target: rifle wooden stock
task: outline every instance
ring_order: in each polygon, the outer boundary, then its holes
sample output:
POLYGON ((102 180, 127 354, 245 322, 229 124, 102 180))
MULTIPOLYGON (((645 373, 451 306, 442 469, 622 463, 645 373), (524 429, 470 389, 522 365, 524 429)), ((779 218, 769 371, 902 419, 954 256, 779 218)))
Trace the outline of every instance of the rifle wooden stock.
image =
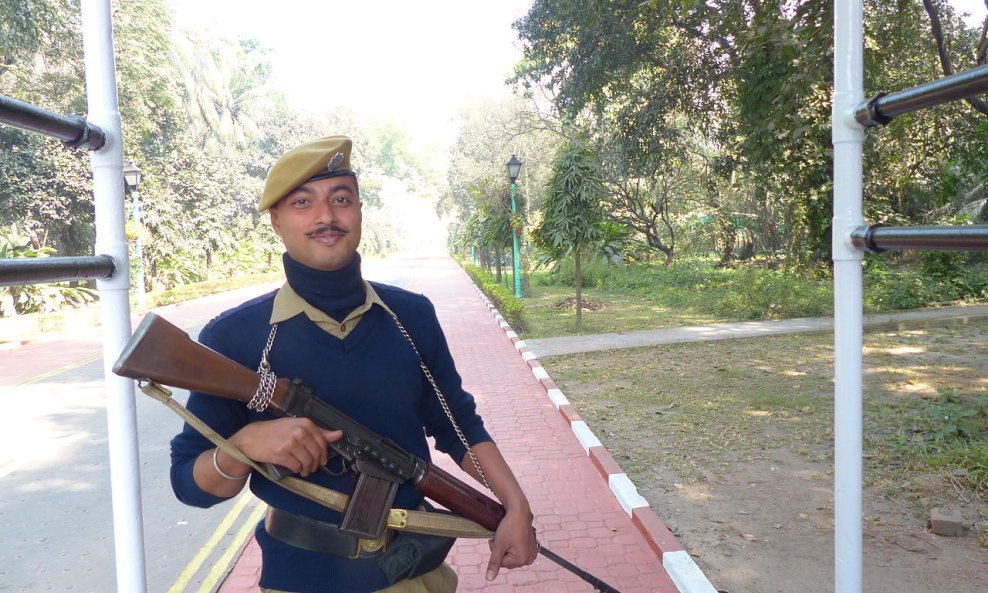
MULTIPOLYGON (((115 374, 137 380, 146 380, 232 399, 246 403, 252 399, 261 379, 256 372, 191 339, 184 331, 153 313, 148 313, 124 349, 113 368, 115 374)), ((425 471, 417 471, 406 480, 421 493, 458 515, 469 519, 490 530, 496 529, 506 512, 502 505, 445 471, 394 446, 398 455, 406 455, 425 471)), ((326 429, 342 429, 347 440, 359 433, 361 444, 374 440, 364 438, 367 434, 379 441, 380 437, 318 398, 312 398, 308 406, 314 409, 305 415, 326 429)), ((293 401, 305 397, 309 389, 279 377, 268 411, 280 416, 298 408, 293 401)), ((330 444, 336 451, 346 455, 337 444, 330 444)))
MULTIPOLYGON (((149 313, 136 330, 113 367, 114 374, 138 380, 149 380, 166 385, 207 393, 248 403, 257 389, 260 379, 257 373, 191 339, 186 332, 153 313, 149 313)), ((270 407, 272 412, 280 415, 285 413, 284 402, 289 389, 289 380, 279 378, 270 407)))

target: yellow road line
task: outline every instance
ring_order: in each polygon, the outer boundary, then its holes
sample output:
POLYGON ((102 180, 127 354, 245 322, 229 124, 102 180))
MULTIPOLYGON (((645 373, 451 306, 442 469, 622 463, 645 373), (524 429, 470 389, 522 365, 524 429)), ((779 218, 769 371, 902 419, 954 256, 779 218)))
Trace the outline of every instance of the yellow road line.
POLYGON ((220 559, 215 563, 196 593, 212 593, 228 573, 235 554, 242 550, 244 544, 267 509, 267 505, 262 503, 255 508, 220 559))
POLYGON ((219 524, 205 544, 183 570, 174 584, 169 588, 168 593, 180 593, 185 590, 193 576, 200 568, 250 502, 256 500, 248 489, 239 496, 233 507, 219 524))
POLYGON ((103 354, 99 354, 77 363, 60 368, 37 376, 18 383, 17 386, 21 386, 31 384, 83 366, 103 358, 103 354))
MULTIPOLYGON (((14 385, 21 386, 32 384, 60 374, 86 365, 103 358, 102 353, 91 357, 80 362, 56 369, 31 378, 14 385)), ((188 329, 207 322, 213 318, 211 316, 184 324, 183 329, 188 329)))

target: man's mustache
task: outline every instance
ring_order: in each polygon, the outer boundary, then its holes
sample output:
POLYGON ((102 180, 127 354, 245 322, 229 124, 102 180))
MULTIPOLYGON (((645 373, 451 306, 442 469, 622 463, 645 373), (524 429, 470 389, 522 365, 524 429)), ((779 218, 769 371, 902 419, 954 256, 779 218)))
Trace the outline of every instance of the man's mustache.
POLYGON ((306 237, 312 238, 327 234, 332 232, 344 234, 347 234, 349 231, 335 224, 328 225, 321 225, 309 232, 305 233, 306 237))

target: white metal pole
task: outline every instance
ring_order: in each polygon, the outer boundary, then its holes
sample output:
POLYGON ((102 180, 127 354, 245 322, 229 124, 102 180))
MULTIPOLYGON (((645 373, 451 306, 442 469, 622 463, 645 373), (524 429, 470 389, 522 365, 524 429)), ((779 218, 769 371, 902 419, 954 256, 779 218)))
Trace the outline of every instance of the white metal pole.
POLYGON ((863 99, 863 15, 862 0, 835 0, 834 97, 832 119, 832 136, 834 147, 834 211, 832 237, 834 267, 835 339, 834 345, 835 363, 835 592, 840 593, 862 593, 862 334, 863 330, 862 279, 862 252, 852 245, 850 232, 864 224, 862 209, 862 149, 865 131, 854 119, 853 110, 863 99))
POLYGON ((106 145, 98 151, 91 152, 95 201, 96 253, 112 256, 117 273, 111 279, 98 281, 103 332, 104 373, 107 390, 107 417, 117 585, 118 593, 145 593, 146 575, 138 451, 135 392, 133 382, 113 374, 111 369, 131 333, 129 298, 128 244, 125 233, 125 219, 122 139, 116 80, 110 0, 82 0, 82 22, 89 112, 87 118, 106 132, 106 145))

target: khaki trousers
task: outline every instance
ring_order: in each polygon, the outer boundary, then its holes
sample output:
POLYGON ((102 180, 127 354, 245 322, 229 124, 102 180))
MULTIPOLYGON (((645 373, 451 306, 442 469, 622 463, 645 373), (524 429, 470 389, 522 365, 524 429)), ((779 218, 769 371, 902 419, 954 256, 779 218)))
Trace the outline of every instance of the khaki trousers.
MULTIPOLYGON (((445 562, 439 568, 414 579, 404 580, 384 589, 378 591, 375 593, 454 593, 457 587, 458 579, 455 573, 445 562)), ((286 592, 270 589, 260 589, 264 593, 286 593, 286 592)))

